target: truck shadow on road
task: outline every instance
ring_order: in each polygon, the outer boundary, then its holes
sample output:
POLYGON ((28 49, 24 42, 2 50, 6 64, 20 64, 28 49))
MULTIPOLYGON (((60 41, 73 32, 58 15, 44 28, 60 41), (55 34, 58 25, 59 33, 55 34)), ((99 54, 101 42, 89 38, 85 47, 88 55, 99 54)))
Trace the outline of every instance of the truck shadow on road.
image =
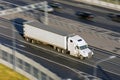
POLYGON ((15 28, 22 37, 23 35, 24 30, 23 32, 23 26, 24 22, 28 21, 21 18, 16 18, 11 20, 15 28))

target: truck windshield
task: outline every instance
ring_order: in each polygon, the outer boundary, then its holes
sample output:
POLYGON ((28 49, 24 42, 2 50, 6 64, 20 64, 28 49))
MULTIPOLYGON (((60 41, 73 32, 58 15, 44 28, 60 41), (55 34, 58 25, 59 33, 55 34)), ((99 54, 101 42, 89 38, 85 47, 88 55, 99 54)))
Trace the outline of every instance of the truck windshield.
POLYGON ((82 50, 88 48, 88 45, 83 45, 85 46, 80 46, 81 51, 82 50))

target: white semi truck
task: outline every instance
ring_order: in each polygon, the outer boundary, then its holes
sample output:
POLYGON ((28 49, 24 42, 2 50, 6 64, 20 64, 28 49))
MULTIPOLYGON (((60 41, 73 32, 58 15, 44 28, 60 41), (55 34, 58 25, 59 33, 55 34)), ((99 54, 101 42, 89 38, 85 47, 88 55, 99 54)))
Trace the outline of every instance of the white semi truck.
POLYGON ((23 34, 26 41, 33 43, 37 43, 42 42, 42 43, 50 45, 52 48, 61 53, 66 53, 68 54, 79 58, 82 59, 87 58, 85 57, 90 58, 93 54, 93 53, 88 47, 88 45, 84 39, 78 35, 72 34, 71 34, 68 32, 58 29, 54 28, 50 26, 45 25, 42 23, 34 21, 30 22, 28 22, 23 25, 24 34, 23 32, 23 34))

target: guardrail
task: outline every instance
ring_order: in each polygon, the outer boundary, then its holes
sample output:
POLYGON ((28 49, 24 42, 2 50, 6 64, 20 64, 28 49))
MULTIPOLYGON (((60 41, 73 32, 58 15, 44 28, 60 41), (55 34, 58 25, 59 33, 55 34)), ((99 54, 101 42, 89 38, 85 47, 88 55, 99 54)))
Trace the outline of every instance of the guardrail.
POLYGON ((14 51, 15 54, 13 55, 13 51, 10 47, 12 46, 4 45, 0 44, 0 63, 1 63, 9 67, 19 73, 24 74, 24 76, 25 76, 31 80, 61 80, 60 76, 59 78, 58 76, 47 69, 45 68, 41 65, 29 58, 21 54, 22 53, 25 53, 21 51, 21 53, 17 52, 18 51, 14 51))

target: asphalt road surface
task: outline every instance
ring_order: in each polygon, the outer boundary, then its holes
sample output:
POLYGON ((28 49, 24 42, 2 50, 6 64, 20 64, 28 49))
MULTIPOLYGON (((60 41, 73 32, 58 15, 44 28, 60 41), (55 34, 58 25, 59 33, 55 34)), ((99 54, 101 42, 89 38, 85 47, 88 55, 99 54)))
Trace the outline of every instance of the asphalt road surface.
MULTIPOLYGON (((0 42, 5 45, 5 44, 12 45, 13 45, 12 41, 13 41, 12 37, 13 33, 12 35, 13 28, 15 32, 15 41, 16 45, 15 45, 17 49, 15 50, 19 49, 18 51, 20 50, 29 52, 35 55, 46 58, 47 59, 63 65, 73 69, 76 72, 74 73, 73 73, 67 69, 63 69, 63 70, 64 71, 60 72, 58 67, 60 67, 60 66, 55 67, 57 68, 57 69, 47 66, 50 64, 46 64, 47 62, 45 64, 44 60, 40 62, 43 65, 54 72, 56 72, 58 75, 63 77, 64 78, 69 77, 74 79, 77 76, 77 78, 79 78, 79 75, 74 75, 77 73, 78 74, 82 72, 79 71, 82 71, 91 75, 93 75, 94 71, 93 71, 96 67, 97 71, 97 76, 103 79, 104 80, 116 80, 120 79, 120 72, 119 67, 120 69, 120 62, 119 64, 120 59, 119 55, 117 55, 113 54, 118 57, 115 58, 107 61, 105 61, 101 63, 96 66, 95 65, 96 62, 107 58, 110 56, 114 55, 110 53, 105 51, 94 48, 93 47, 95 55, 94 54, 93 58, 92 58, 84 60, 80 60, 72 57, 68 55, 58 53, 52 50, 51 49, 51 48, 44 46, 42 46, 42 49, 40 45, 36 45, 29 43, 27 43, 19 33, 19 31, 14 27, 12 25, 11 27, 9 22, 5 22, 3 23, 7 26, 1 25, 0 26, 0 42), (69 74, 64 74, 62 73, 67 71, 65 70, 69 71, 66 73, 71 73, 69 74), (46 49, 47 48, 49 49, 46 49)), ((36 61, 40 61, 39 59, 35 58, 34 57, 27 54, 23 54, 25 55, 29 57, 30 57, 36 61)), ((81 73, 86 76, 88 76, 87 74, 81 73)), ((75 80, 79 80, 80 79, 75 79, 75 80)), ((49 65, 53 66, 52 64, 49 65)), ((60 68, 60 69, 61 70, 63 68, 60 68)), ((22 27, 21 28, 22 30, 22 27)))

